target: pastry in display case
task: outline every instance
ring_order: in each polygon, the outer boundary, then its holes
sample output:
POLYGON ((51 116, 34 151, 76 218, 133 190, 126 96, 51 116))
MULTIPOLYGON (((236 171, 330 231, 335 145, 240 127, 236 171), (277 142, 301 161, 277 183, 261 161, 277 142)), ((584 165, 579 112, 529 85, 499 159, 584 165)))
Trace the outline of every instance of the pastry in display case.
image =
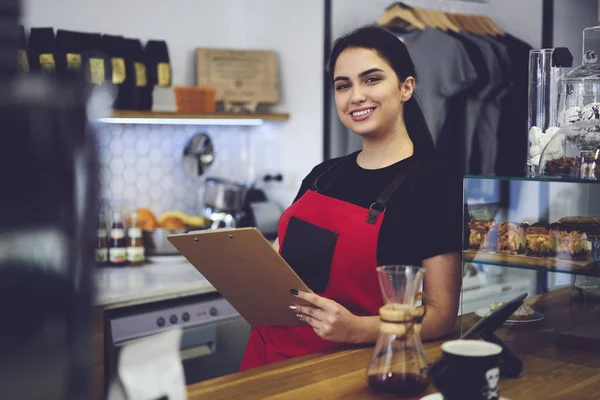
MULTIPOLYGON (((493 218, 479 218, 473 213, 466 214, 468 219, 465 226, 468 231, 468 242, 465 246, 464 257, 469 262, 499 265, 509 264, 532 268, 536 267, 545 268, 555 272, 565 272, 578 271, 584 274, 596 275, 600 276, 600 269, 597 261, 600 260, 600 248, 594 253, 595 246, 600 247, 600 185, 590 183, 564 182, 560 179, 553 181, 546 178, 540 179, 522 179, 513 181, 494 177, 466 177, 465 191, 468 191, 470 181, 483 181, 487 180, 504 181, 507 188, 517 188, 521 191, 542 190, 542 192, 554 190, 558 193, 574 193, 585 202, 581 215, 560 214, 564 211, 552 206, 552 212, 547 215, 540 215, 533 219, 534 215, 528 214, 526 219, 510 210, 521 207, 517 204, 506 205, 507 210, 498 210, 493 218), (584 215, 592 210, 596 215, 584 215)), ((466 209, 470 207, 467 200, 466 209)))
MULTIPOLYGON (((519 222, 484 220, 472 220, 468 222, 469 236, 469 250, 465 253, 470 261, 495 260, 499 263, 508 262, 514 262, 534 266, 569 268, 585 268, 594 262, 592 255, 592 238, 600 238, 598 224, 577 224, 566 222, 559 222, 562 220, 549 224, 540 222, 530 225, 526 222, 519 222), (571 261, 574 263, 562 263, 561 260, 571 261), (517 256, 510 259, 506 256, 517 256)), ((574 219, 587 217, 571 217, 574 219)))
POLYGON ((551 258, 555 257, 557 253, 557 236, 555 231, 551 229, 550 225, 541 223, 537 223, 527 227, 525 234, 526 240, 525 251, 525 255, 532 257, 551 258))
POLYGON ((474 219, 469 221, 468 225, 469 227, 469 248, 473 250, 490 251, 495 251, 497 243, 498 227, 495 221, 491 219, 474 219))
POLYGON ((515 255, 524 253, 526 245, 526 232, 529 224, 523 223, 504 222, 499 224, 498 233, 498 240, 496 248, 499 253, 510 254, 515 255))

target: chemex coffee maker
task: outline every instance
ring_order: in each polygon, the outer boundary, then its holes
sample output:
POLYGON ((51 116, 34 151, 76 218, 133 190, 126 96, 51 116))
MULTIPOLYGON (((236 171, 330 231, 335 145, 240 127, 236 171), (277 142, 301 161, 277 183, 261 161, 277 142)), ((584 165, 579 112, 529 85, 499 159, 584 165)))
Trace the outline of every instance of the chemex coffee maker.
POLYGON ((0 16, 2 23, 0 34, 0 153, 0 290, 0 397, 11 400, 50 399, 82 400, 91 398, 90 365, 90 321, 92 306, 92 276, 96 207, 96 155, 93 135, 89 134, 86 118, 86 91, 84 81, 73 78, 66 79, 39 72, 21 73, 17 62, 23 30, 19 25, 20 2, 16 0, 0 0, 0 16))

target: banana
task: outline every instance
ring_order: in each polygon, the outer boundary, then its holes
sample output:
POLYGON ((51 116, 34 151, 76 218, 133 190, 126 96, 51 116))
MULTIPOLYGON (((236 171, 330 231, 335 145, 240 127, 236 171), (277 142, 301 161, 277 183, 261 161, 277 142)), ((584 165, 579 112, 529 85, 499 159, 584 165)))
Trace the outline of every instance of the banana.
POLYGON ((188 215, 182 212, 178 211, 167 211, 160 216, 158 220, 158 224, 162 224, 166 218, 170 218, 172 217, 177 218, 184 222, 185 225, 193 227, 202 227, 208 225, 208 219, 204 217, 194 216, 188 215))

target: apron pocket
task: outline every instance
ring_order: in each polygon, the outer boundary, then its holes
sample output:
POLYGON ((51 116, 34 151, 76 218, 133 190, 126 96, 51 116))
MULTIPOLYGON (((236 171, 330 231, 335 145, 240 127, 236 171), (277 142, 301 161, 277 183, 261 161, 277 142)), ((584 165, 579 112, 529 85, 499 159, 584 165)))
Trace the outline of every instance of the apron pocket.
POLYGON ((292 217, 289 221, 282 245, 280 254, 308 287, 316 293, 322 293, 326 289, 329 279, 332 261, 338 237, 338 233, 324 229, 302 220, 292 217))

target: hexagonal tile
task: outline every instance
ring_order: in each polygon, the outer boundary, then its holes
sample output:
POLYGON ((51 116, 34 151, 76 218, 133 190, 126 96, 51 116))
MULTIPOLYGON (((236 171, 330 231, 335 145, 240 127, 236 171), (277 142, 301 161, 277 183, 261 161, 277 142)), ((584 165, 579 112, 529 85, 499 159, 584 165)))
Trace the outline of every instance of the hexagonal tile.
POLYGON ((123 172, 124 166, 123 160, 119 159, 120 158, 115 158, 110 161, 110 169, 113 174, 119 174, 123 172))
POLYGON ((193 190, 190 190, 183 185, 181 184, 177 184, 173 189, 174 194, 178 197, 183 197, 187 195, 185 194, 189 194, 190 197, 195 197, 196 195, 196 190, 192 189, 193 190))
POLYGON ((176 153, 177 151, 175 150, 176 148, 171 141, 166 142, 163 140, 160 145, 160 149, 163 155, 168 156, 170 156, 176 153))
POLYGON ((136 150, 138 154, 147 154, 150 150, 150 145, 149 141, 144 139, 141 139, 136 142, 136 150))
POLYGON ((112 135, 118 136, 122 134, 122 133, 125 128, 123 125, 117 124, 113 124, 108 126, 111 136, 112 135))
POLYGON ((175 210, 179 210, 185 212, 185 204, 183 200, 176 197, 175 198, 172 209, 173 208, 175 210))
POLYGON ((150 189, 150 195, 153 200, 158 202, 159 201, 161 200, 163 192, 163 190, 160 186, 154 185, 152 185, 150 189))
POLYGON ((174 182, 173 177, 172 177, 168 175, 166 176, 164 176, 161 183, 163 189, 167 191, 171 191, 174 187, 175 186, 174 182))
POLYGON ((133 184, 135 183, 138 176, 136 172, 137 172, 135 168, 131 167, 127 167, 124 171, 123 174, 124 182, 128 184, 133 184))
POLYGON ((174 198, 172 193, 168 191, 163 191, 161 194, 159 202, 163 205, 164 208, 168 209, 172 209, 173 207, 174 198))
POLYGON ((129 202, 133 204, 134 207, 136 207, 138 202, 137 200, 137 196, 138 192, 135 186, 136 185, 127 185, 125 188, 124 192, 124 196, 129 202))
POLYGON ((136 162, 136 168, 139 174, 142 175, 148 175, 148 173, 151 167, 151 164, 149 159, 145 157, 141 158, 138 158, 136 162))
POLYGON ((134 149, 131 148, 127 148, 124 152, 123 156, 123 160, 124 160, 126 164, 135 164, 137 158, 137 154, 134 149))
POLYGON ((145 176, 139 176, 136 183, 137 187, 139 191, 144 192, 148 191, 151 185, 149 179, 145 176))
POLYGON ((122 139, 118 138, 111 138, 111 139, 109 147, 111 154, 115 155, 116 156, 121 155, 124 149, 124 145, 122 139))
POLYGON ((122 138, 124 144, 126 148, 134 147, 137 140, 137 134, 136 136, 137 131, 133 130, 128 131, 123 133, 122 138))
POLYGON ((163 174, 162 173, 162 169, 156 166, 152 166, 149 172, 149 174, 150 180, 153 182, 159 182, 161 179, 163 174))
POLYGON ((116 177, 114 176, 110 183, 110 187, 113 195, 114 197, 118 197, 123 191, 125 187, 124 183, 123 182, 120 178, 121 177, 116 177))
POLYGON ((161 161, 162 157, 162 152, 159 150, 161 149, 152 148, 149 154, 149 158, 152 163, 157 164, 161 161))
POLYGON ((155 148, 159 149, 160 147, 161 140, 161 136, 158 132, 154 131, 151 131, 146 137, 147 140, 150 147, 151 148, 155 148))
POLYGON ((153 210, 154 212, 154 206, 149 194, 150 193, 144 192, 138 192, 136 195, 135 201, 138 208, 148 208, 153 210))

